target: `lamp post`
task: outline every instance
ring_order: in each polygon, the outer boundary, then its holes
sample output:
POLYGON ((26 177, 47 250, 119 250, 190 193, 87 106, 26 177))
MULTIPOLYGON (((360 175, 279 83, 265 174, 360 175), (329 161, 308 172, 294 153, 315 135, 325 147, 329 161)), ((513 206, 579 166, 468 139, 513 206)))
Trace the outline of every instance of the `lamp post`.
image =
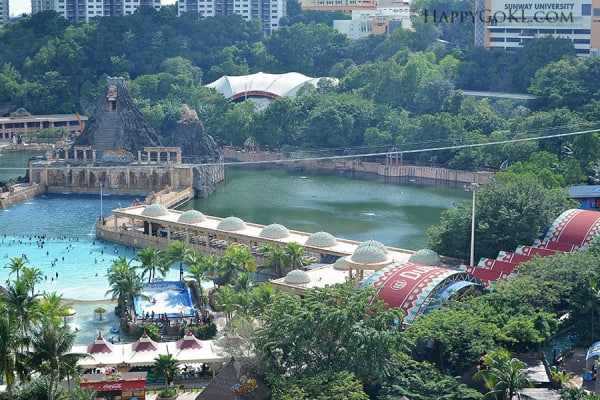
POLYGON ((100 223, 103 224, 103 183, 104 182, 100 181, 100 223))
POLYGON ((476 204, 476 191, 481 186, 477 183, 471 183, 469 186, 465 186, 465 190, 472 192, 472 206, 471 227, 470 250, 470 266, 474 266, 474 255, 475 233, 475 226, 476 204))

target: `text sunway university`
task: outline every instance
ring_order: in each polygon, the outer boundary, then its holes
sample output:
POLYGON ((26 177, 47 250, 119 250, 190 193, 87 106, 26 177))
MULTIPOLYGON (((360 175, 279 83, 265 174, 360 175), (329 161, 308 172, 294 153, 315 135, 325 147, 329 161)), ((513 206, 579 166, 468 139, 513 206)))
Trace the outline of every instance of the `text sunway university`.
POLYGON ((508 3, 504 5, 504 10, 528 10, 532 9, 541 10, 573 10, 576 3, 508 3))

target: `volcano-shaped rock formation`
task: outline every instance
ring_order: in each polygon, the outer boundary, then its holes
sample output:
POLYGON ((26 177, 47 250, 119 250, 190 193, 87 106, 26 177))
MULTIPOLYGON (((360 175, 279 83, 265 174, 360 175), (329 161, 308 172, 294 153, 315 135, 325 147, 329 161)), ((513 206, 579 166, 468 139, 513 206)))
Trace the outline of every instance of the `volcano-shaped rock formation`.
POLYGON ((125 79, 120 77, 109 77, 103 94, 99 96, 95 111, 87 123, 84 130, 76 140, 76 145, 81 146, 88 145, 97 150, 102 158, 102 154, 112 152, 124 150, 134 154, 146 147, 160 146, 159 138, 136 107, 125 83, 125 79))
POLYGON ((168 147, 180 147, 182 150, 182 157, 184 163, 196 164, 213 163, 219 160, 219 156, 216 150, 216 145, 212 137, 207 134, 195 111, 190 109, 187 105, 182 105, 181 119, 177 122, 177 126, 171 135, 168 142, 168 147))

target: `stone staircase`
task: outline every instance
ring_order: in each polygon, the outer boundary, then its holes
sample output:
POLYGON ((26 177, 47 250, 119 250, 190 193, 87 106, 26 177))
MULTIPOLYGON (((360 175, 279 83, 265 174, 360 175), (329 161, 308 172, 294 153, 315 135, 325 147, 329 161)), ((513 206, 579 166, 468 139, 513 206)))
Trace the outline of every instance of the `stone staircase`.
POLYGON ((107 112, 103 117, 100 123, 100 126, 95 133, 94 140, 94 146, 100 154, 105 151, 117 150, 116 148, 116 134, 119 121, 119 112, 107 112))

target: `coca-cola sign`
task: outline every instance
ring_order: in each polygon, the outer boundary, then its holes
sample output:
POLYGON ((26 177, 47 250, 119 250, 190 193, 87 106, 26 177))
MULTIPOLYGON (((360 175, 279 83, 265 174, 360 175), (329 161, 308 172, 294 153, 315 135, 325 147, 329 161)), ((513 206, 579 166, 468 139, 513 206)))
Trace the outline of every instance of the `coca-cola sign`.
POLYGON ((121 382, 107 382, 102 384, 101 389, 103 391, 109 391, 118 390, 122 390, 122 386, 121 382))

